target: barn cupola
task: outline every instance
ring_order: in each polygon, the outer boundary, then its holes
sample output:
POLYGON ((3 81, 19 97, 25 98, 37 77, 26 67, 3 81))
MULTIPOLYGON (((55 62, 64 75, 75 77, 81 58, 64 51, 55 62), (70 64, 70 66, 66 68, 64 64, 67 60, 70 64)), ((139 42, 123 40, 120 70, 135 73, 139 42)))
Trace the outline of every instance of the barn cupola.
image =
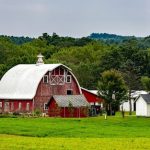
POLYGON ((40 53, 41 54, 37 55, 38 61, 37 59, 36 65, 40 65, 44 64, 43 58, 44 56, 40 53))

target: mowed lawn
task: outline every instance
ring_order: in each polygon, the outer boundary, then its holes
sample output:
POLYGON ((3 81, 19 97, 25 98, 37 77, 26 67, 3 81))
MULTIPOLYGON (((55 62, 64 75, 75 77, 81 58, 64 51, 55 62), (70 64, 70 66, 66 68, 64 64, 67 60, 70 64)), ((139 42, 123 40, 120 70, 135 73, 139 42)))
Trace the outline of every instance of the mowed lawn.
POLYGON ((150 118, 125 117, 124 119, 118 116, 114 117, 109 117, 105 121, 103 116, 101 117, 88 118, 78 119, 80 118, 75 119, 71 118, 67 119, 59 118, 0 118, 0 149, 60 149, 102 149, 115 150, 123 149, 127 150, 140 149, 138 150, 145 149, 150 149, 150 118))

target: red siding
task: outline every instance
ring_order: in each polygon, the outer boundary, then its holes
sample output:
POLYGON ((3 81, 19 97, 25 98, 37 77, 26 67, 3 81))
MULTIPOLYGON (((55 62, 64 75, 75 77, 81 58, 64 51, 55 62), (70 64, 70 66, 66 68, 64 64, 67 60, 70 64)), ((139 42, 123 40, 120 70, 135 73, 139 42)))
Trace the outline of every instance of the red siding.
POLYGON ((28 112, 32 112, 33 109, 32 100, 0 100, 1 103, 2 101, 2 108, 0 108, 0 112, 23 112, 21 113, 28 112), (27 103, 29 103, 29 110, 27 110, 27 103), (19 110, 19 102, 21 104, 21 108, 19 110), (5 103, 7 103, 7 107, 6 108, 5 103))
POLYGON ((103 102, 103 99, 94 94, 91 93, 83 89, 82 88, 82 92, 86 98, 89 103, 102 102, 103 102))

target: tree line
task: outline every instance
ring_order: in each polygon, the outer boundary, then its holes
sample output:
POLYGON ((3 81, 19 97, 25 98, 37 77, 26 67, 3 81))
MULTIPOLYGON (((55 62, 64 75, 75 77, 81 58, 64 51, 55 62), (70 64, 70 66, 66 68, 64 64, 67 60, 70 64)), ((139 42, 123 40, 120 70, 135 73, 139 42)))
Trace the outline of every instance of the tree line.
MULTIPOLYGON (((141 38, 131 37, 126 37, 119 42, 113 42, 115 41, 108 42, 107 35, 104 35, 106 40, 100 39, 95 39, 88 37, 79 38, 67 37, 62 37, 54 33, 51 35, 44 33, 37 38, 24 38, 4 36, 0 36, 0 77, 1 79, 5 72, 14 66, 18 64, 32 64, 36 62, 37 58, 36 57, 38 53, 42 53, 45 57, 44 59, 45 63, 62 63, 66 65, 71 68, 73 72, 76 76, 81 86, 88 89, 97 89, 100 78, 105 71, 114 69, 120 72, 126 84, 129 91, 143 89, 143 85, 141 83, 141 78, 145 77, 150 78, 150 37, 141 38)), ((115 37, 111 35, 111 38, 115 38, 115 37)))

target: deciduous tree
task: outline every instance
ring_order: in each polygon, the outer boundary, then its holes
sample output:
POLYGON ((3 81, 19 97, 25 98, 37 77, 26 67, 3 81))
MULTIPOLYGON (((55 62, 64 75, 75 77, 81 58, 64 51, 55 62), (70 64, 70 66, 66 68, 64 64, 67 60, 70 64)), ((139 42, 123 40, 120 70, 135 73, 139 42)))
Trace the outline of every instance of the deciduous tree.
POLYGON ((108 115, 112 115, 112 111, 115 111, 115 109, 120 103, 121 102, 125 99, 126 99, 127 88, 124 80, 120 72, 112 69, 113 70, 109 70, 102 73, 100 79, 98 83, 98 92, 100 96, 104 99, 105 103, 105 107, 108 115))

